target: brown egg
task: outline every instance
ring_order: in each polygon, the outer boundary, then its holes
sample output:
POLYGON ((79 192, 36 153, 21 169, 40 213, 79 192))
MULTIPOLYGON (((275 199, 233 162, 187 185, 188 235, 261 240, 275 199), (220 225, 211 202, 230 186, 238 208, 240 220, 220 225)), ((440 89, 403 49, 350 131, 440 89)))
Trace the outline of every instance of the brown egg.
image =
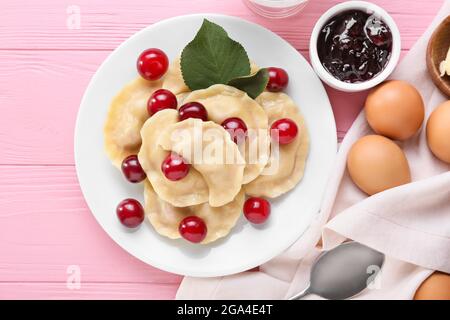
POLYGON ((411 182, 410 169, 404 153, 394 142, 380 135, 368 135, 360 139, 354 144, 349 152, 347 160, 347 167, 350 175, 353 181, 361 190, 370 195, 372 195, 385 190, 391 188, 411 182))
POLYGON ((445 162, 450 164, 450 100, 442 104, 437 108, 433 111, 428 120, 427 127, 427 139, 428 145, 431 150, 436 157, 445 162))
POLYGON ((366 117, 372 129, 377 133, 395 140, 405 140, 411 137, 418 131, 422 124, 424 119, 424 104, 421 96, 415 87, 404 81, 393 80, 385 82, 373 89, 368 96, 365 105, 365 109, 366 117))
POLYGON ((443 273, 439 272, 435 272, 425 280, 420 286, 415 293, 414 300, 450 300, 450 275, 443 273))

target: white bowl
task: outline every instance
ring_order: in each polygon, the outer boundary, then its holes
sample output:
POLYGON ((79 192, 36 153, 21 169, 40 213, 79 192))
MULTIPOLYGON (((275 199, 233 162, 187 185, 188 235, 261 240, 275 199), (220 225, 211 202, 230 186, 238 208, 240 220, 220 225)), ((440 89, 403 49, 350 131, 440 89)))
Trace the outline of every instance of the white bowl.
POLYGON ((400 58, 401 46, 401 39, 399 30, 393 18, 383 9, 375 4, 363 1, 349 1, 337 5, 331 8, 321 16, 316 23, 311 35, 310 42, 310 55, 311 63, 315 71, 324 82, 330 86, 338 90, 348 92, 356 92, 366 90, 376 86, 388 78, 395 68, 400 58), (374 14, 386 23, 391 30, 393 41, 391 56, 383 71, 370 80, 358 83, 346 83, 336 78, 324 68, 319 58, 317 50, 317 41, 321 30, 328 20, 340 13, 349 10, 360 10, 370 14, 374 14))

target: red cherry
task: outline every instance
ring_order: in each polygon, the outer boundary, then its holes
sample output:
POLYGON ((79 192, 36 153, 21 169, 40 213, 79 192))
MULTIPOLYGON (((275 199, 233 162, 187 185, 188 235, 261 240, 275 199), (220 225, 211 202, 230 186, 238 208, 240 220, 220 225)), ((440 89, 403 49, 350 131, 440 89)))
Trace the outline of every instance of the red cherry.
POLYGON ((172 181, 177 181, 185 177, 189 173, 190 167, 181 156, 175 153, 170 153, 165 159, 161 165, 161 169, 164 174, 166 178, 172 181))
POLYGON ((247 127, 245 123, 242 119, 235 117, 231 118, 229 118, 223 121, 221 125, 224 129, 228 131, 231 136, 232 140, 236 143, 237 143, 244 140, 246 135, 247 129, 247 127))
POLYGON ((148 112, 150 116, 161 110, 166 109, 177 109, 177 99, 175 95, 171 91, 164 89, 159 89, 154 92, 150 97, 148 101, 147 108, 148 112))
POLYGON ((162 50, 155 48, 151 48, 142 52, 139 57, 137 61, 137 69, 139 73, 144 79, 152 81, 160 79, 166 72, 169 65, 169 61, 167 56, 162 50))
POLYGON ((276 133, 272 131, 277 131, 278 133, 278 142, 283 145, 291 143, 296 137, 298 133, 298 128, 296 124, 293 120, 286 118, 282 119, 280 119, 274 122, 271 127, 272 133, 276 133))
POLYGON ((250 197, 252 198, 247 199, 244 205, 244 214, 248 221, 254 224, 261 224, 265 222, 268 218, 270 214, 271 210, 270 203, 266 200, 262 198, 254 197, 250 197))
POLYGON ((284 90, 287 86, 289 81, 289 77, 287 73, 284 69, 280 68, 273 67, 269 67, 268 69, 269 75, 269 80, 267 86, 267 90, 268 90, 272 92, 278 92, 284 90))
POLYGON ((196 216, 190 216, 185 218, 180 222, 179 227, 179 232, 182 237, 187 240, 194 243, 198 243, 204 240, 207 234, 207 228, 205 222, 200 218, 196 216))
POLYGON ((195 118, 200 119, 204 121, 207 121, 207 111, 205 107, 200 103, 196 102, 190 102, 183 105, 179 108, 179 117, 180 121, 187 120, 185 119, 191 118, 195 118))
POLYGON ((123 173, 125 177, 129 182, 134 183, 138 183, 142 181, 146 178, 146 175, 144 171, 141 166, 137 156, 135 155, 131 155, 129 156, 123 160, 121 167, 123 173))
POLYGON ((120 202, 116 209, 116 213, 121 223, 125 226, 130 228, 134 228, 138 226, 143 222, 144 218, 144 210, 141 204, 137 200, 129 198, 124 200, 120 202))

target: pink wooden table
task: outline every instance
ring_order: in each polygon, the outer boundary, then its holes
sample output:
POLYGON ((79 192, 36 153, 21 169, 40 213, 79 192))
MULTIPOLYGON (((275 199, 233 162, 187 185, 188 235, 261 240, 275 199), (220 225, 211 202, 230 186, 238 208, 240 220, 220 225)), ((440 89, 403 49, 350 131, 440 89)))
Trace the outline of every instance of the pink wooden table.
MULTIPOLYGON (((89 80, 99 65, 113 49, 134 33, 148 25, 165 18, 192 13, 210 12, 238 16, 261 24, 278 33, 306 56, 309 37, 313 24, 320 14, 340 0, 313 0, 301 15, 285 21, 269 21, 255 16, 238 0, 48 0, 42 1, 2 0, 0 17, 0 186, 0 298, 64 299, 85 298, 165 299, 174 297, 181 277, 158 270, 139 261, 120 249, 99 226, 87 208, 76 179, 73 152, 73 133, 76 115, 81 98, 89 80), (76 24, 77 10, 80 10, 80 29, 76 24), (81 282, 79 287, 76 282, 77 274, 81 282)), ((443 0, 373 0, 390 12, 397 21, 403 37, 403 55, 409 49, 431 21, 443 0)), ((364 94, 342 94, 328 88, 336 117, 339 137, 343 136, 362 105, 364 94)))

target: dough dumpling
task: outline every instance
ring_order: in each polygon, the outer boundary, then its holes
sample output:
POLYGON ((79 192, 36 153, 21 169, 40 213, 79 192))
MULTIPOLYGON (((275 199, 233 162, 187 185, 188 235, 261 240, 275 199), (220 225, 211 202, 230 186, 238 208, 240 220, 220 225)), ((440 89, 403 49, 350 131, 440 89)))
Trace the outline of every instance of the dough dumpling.
POLYGON ((104 144, 107 155, 116 167, 120 167, 123 159, 132 154, 137 154, 141 145, 140 129, 148 117, 147 102, 152 93, 161 87, 162 81, 148 81, 139 77, 127 85, 115 96, 110 105, 104 129, 104 144))
POLYGON ((142 146, 138 154, 138 158, 140 163, 158 196, 163 200, 175 206, 181 207, 194 205, 206 202, 208 201, 208 187, 205 181, 199 172, 191 167, 187 176, 178 181, 172 181, 167 179, 164 175, 161 169, 161 164, 170 152, 165 150, 157 144, 158 137, 163 129, 178 122, 178 111, 171 109, 167 109, 158 112, 147 120, 141 130, 142 142, 142 146))
POLYGON ((271 157, 267 166, 259 177, 250 183, 244 186, 246 193, 252 196, 260 196, 273 198, 287 192, 295 187, 302 178, 309 149, 309 137, 304 120, 299 110, 290 97, 283 93, 277 93, 263 92, 256 100, 265 110, 268 116, 270 125, 277 120, 283 118, 288 118, 294 121, 297 125, 299 130, 296 139, 289 144, 285 145, 279 145, 279 161, 277 166, 274 152, 271 153, 271 157))
POLYGON ((181 93, 176 95, 177 101, 177 105, 178 105, 177 109, 179 109, 184 103, 185 98, 191 93, 189 92, 183 92, 185 93, 181 93))
MULTIPOLYGON (((157 143, 163 149, 167 151, 172 151, 182 156, 187 162, 191 164, 191 170, 194 169, 199 172, 208 186, 209 198, 209 204, 213 207, 222 206, 232 201, 239 192, 242 185, 245 162, 241 155, 237 146, 232 140, 228 132, 221 126, 211 121, 205 122, 199 119, 191 118, 174 124, 167 124, 167 128, 160 133, 157 143)), ((194 188, 191 192, 197 192, 194 188)), ((185 180, 184 178, 176 182, 185 180)))
POLYGON ((169 238, 174 239, 181 238, 178 229, 181 220, 191 215, 195 215, 203 219, 207 227, 207 237, 200 243, 207 244, 227 235, 235 225, 240 216, 245 198, 243 190, 236 196, 234 200, 221 207, 212 207, 207 203, 182 208, 176 207, 160 199, 154 191, 150 183, 146 179, 144 192, 145 202, 145 209, 146 215, 156 231, 160 234, 169 238))
POLYGON ((162 87, 170 91, 176 95, 190 91, 189 87, 185 83, 182 75, 180 61, 180 57, 177 57, 171 64, 166 74, 165 75, 162 87))
POLYGON ((270 141, 268 134, 268 118, 264 110, 256 101, 252 99, 244 92, 233 87, 221 84, 217 84, 206 89, 194 91, 187 96, 183 103, 196 101, 204 105, 208 113, 208 118, 218 124, 220 124, 228 118, 236 117, 242 119, 245 123, 248 129, 249 134, 244 143, 239 146, 240 152, 244 155, 246 162, 244 173, 243 183, 246 184, 253 180, 259 175, 266 165, 268 161, 270 149, 269 145, 270 141), (255 152, 249 152, 250 147, 255 152))

